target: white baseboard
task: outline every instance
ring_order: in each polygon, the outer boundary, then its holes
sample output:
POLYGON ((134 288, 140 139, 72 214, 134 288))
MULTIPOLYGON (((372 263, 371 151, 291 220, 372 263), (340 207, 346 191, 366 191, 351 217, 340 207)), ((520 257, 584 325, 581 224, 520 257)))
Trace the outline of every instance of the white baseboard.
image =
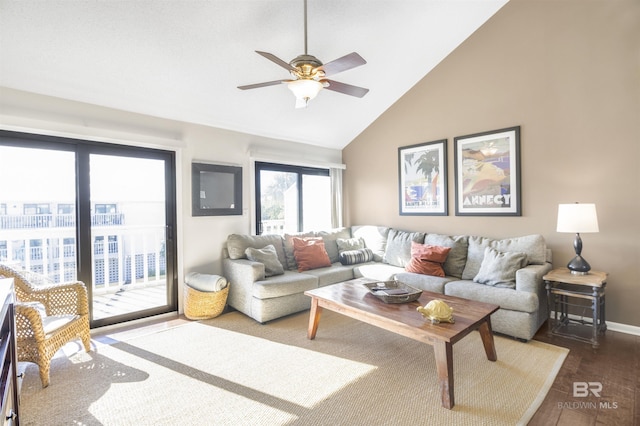
POLYGON ((640 327, 624 324, 606 321, 608 331, 609 330, 629 334, 633 335, 640 336, 640 327))

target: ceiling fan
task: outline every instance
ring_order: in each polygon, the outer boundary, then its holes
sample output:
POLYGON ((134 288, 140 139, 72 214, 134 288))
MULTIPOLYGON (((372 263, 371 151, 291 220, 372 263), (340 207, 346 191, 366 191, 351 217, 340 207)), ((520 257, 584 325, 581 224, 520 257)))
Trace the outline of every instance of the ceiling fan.
POLYGON ((316 97, 322 88, 361 98, 370 90, 368 89, 331 80, 326 77, 366 64, 366 62, 356 51, 325 64, 315 57, 307 53, 307 0, 304 0, 304 54, 298 56, 288 63, 270 53, 259 51, 257 53, 289 71, 293 79, 272 81, 241 86, 237 87, 242 90, 252 89, 286 83, 296 97, 295 108, 305 108, 310 100, 316 97))

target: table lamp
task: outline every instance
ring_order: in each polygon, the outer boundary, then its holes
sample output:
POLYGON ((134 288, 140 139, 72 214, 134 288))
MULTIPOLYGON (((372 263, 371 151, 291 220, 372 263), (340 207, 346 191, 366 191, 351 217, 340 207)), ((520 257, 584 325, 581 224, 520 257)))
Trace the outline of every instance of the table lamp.
POLYGON ((566 232, 575 233, 574 247, 576 255, 567 265, 571 273, 577 275, 586 275, 591 268, 589 264, 585 259, 581 257, 582 243, 580 233, 594 233, 599 232, 596 209, 595 204, 583 204, 575 203, 573 204, 559 204, 557 222, 557 232, 566 232))

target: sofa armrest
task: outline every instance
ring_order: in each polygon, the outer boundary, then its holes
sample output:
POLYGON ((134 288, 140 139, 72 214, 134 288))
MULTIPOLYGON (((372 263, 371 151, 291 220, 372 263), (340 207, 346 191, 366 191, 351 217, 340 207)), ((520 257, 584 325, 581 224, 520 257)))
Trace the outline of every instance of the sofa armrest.
POLYGON ((264 264, 246 259, 237 259, 223 258, 223 269, 224 275, 229 284, 229 290, 227 302, 230 306, 252 317, 252 297, 254 284, 256 281, 263 280, 265 276, 265 269, 264 264))
POLYGON ((264 264, 246 259, 237 259, 223 258, 223 267, 224 275, 228 282, 236 286, 251 286, 254 282, 265 279, 265 268, 264 264))
POLYGON ((516 271, 516 291, 524 291, 541 295, 544 294, 545 286, 544 282, 542 278, 545 274, 552 270, 552 265, 548 262, 543 265, 529 265, 516 271))

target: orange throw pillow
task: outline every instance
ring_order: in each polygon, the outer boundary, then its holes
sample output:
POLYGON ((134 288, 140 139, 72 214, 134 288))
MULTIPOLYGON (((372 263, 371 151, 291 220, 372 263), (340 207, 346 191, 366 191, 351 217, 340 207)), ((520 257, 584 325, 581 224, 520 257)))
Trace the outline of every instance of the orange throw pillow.
POLYGON ((446 276, 445 275, 442 265, 446 260, 451 248, 449 247, 426 245, 414 242, 412 242, 411 249, 411 259, 404 269, 407 271, 427 275, 442 277, 446 276))
POLYGON ((303 238, 293 237, 293 251, 298 267, 299 272, 318 268, 331 266, 331 262, 325 248, 323 239, 320 237, 303 238))

